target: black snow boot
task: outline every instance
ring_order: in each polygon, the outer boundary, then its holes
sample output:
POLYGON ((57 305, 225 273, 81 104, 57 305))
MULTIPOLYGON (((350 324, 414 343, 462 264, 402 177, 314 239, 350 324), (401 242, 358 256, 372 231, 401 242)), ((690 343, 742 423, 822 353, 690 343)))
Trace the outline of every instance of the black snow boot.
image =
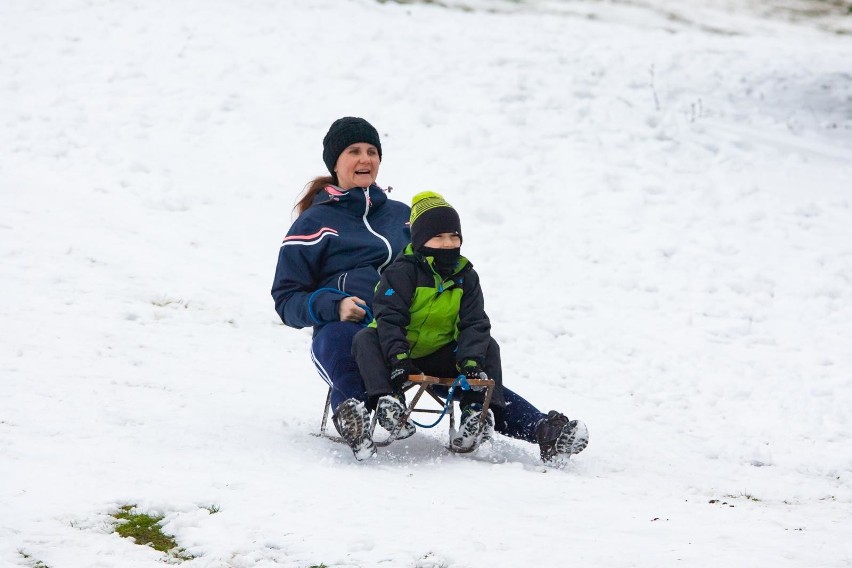
POLYGON ((582 421, 576 420, 570 420, 564 415, 552 409, 546 417, 539 422, 535 430, 537 440, 540 446, 541 458, 543 462, 548 462, 559 456, 568 457, 573 454, 577 454, 585 449, 589 441, 588 429, 582 421))

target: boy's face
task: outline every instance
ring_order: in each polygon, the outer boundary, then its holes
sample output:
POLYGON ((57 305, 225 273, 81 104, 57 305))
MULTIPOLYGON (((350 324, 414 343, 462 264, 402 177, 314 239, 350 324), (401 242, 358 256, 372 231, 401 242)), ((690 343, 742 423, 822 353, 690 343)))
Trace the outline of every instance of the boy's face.
POLYGON ((424 243, 424 247, 436 249, 451 249, 460 248, 461 244, 461 239, 459 235, 455 233, 442 233, 434 236, 424 243))

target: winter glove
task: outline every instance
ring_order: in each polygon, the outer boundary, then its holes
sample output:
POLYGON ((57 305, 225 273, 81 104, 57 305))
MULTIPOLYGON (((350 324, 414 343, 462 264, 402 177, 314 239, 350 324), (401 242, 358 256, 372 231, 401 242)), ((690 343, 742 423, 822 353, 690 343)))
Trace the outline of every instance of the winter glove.
MULTIPOLYGON (((467 360, 457 366, 463 376, 464 375, 466 379, 489 379, 488 375, 484 372, 478 363, 474 360, 467 360)), ((486 387, 478 386, 471 386, 471 390, 478 391, 482 391, 486 390, 486 387)))
POLYGON ((484 372, 479 364, 474 360, 467 360, 457 366, 462 374, 468 379, 488 379, 488 375, 484 372))
POLYGON ((390 363, 390 377, 391 383, 395 390, 401 388, 403 384, 407 381, 410 374, 419 374, 420 370, 413 366, 407 353, 403 353, 391 358, 390 363))

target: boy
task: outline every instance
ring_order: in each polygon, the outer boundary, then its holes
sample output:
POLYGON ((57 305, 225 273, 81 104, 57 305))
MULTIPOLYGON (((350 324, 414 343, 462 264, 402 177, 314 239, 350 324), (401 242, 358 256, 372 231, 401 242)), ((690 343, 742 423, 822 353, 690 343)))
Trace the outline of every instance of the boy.
MULTIPOLYGON (((483 372, 496 383, 487 417, 482 416, 483 392, 461 391, 459 402, 462 411, 459 432, 450 443, 460 449, 471 449, 479 442, 476 438, 480 420, 485 421, 481 440, 490 439, 495 428, 505 435, 540 443, 542 461, 549 461, 560 454, 566 456, 582 451, 589 442, 586 425, 552 410, 547 416, 517 394, 503 386, 499 346, 490 333, 490 322, 484 310, 484 301, 478 275, 469 261, 460 254, 462 235, 458 213, 438 193, 424 192, 413 197, 411 217, 411 243, 383 273, 373 301, 374 323, 356 334, 353 343, 353 352, 364 380, 368 397, 367 409, 375 409, 379 424, 390 432, 396 427, 406 408, 402 388, 409 374, 422 371, 432 376, 453 377, 460 373, 470 378, 479 378, 483 372)), ((404 423, 399 432, 398 439, 414 435, 415 429, 411 423, 404 423)), ((373 444, 368 429, 361 428, 360 446, 373 444)), ((336 416, 338 428, 346 431, 346 416, 336 416)))

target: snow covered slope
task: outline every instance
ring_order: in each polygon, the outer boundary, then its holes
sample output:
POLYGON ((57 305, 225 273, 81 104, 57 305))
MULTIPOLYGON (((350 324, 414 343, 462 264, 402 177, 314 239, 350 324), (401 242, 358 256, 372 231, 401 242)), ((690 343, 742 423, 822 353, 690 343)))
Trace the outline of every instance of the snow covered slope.
POLYGON ((472 3, 473 10, 355 0, 120 2, 7 0, 0 10, 0 566, 159 567, 163 555, 113 535, 108 514, 127 502, 167 516, 166 528, 202 567, 346 567, 689 566, 842 566, 852 563, 852 416, 852 38, 801 25, 708 9, 700 23, 686 4, 529 3, 510 11, 472 3), (299 190, 322 171, 321 140, 329 124, 340 115, 364 116, 380 129, 385 154, 379 181, 403 202, 421 190, 439 190, 460 210, 467 254, 482 275, 494 335, 502 345, 506 383, 544 410, 555 408, 590 425, 591 445, 562 471, 542 467, 534 446, 502 437, 472 457, 446 453, 443 426, 390 446, 371 463, 356 464, 347 448, 316 437, 326 390, 309 363, 310 333, 281 326, 269 295, 275 260, 299 190))

